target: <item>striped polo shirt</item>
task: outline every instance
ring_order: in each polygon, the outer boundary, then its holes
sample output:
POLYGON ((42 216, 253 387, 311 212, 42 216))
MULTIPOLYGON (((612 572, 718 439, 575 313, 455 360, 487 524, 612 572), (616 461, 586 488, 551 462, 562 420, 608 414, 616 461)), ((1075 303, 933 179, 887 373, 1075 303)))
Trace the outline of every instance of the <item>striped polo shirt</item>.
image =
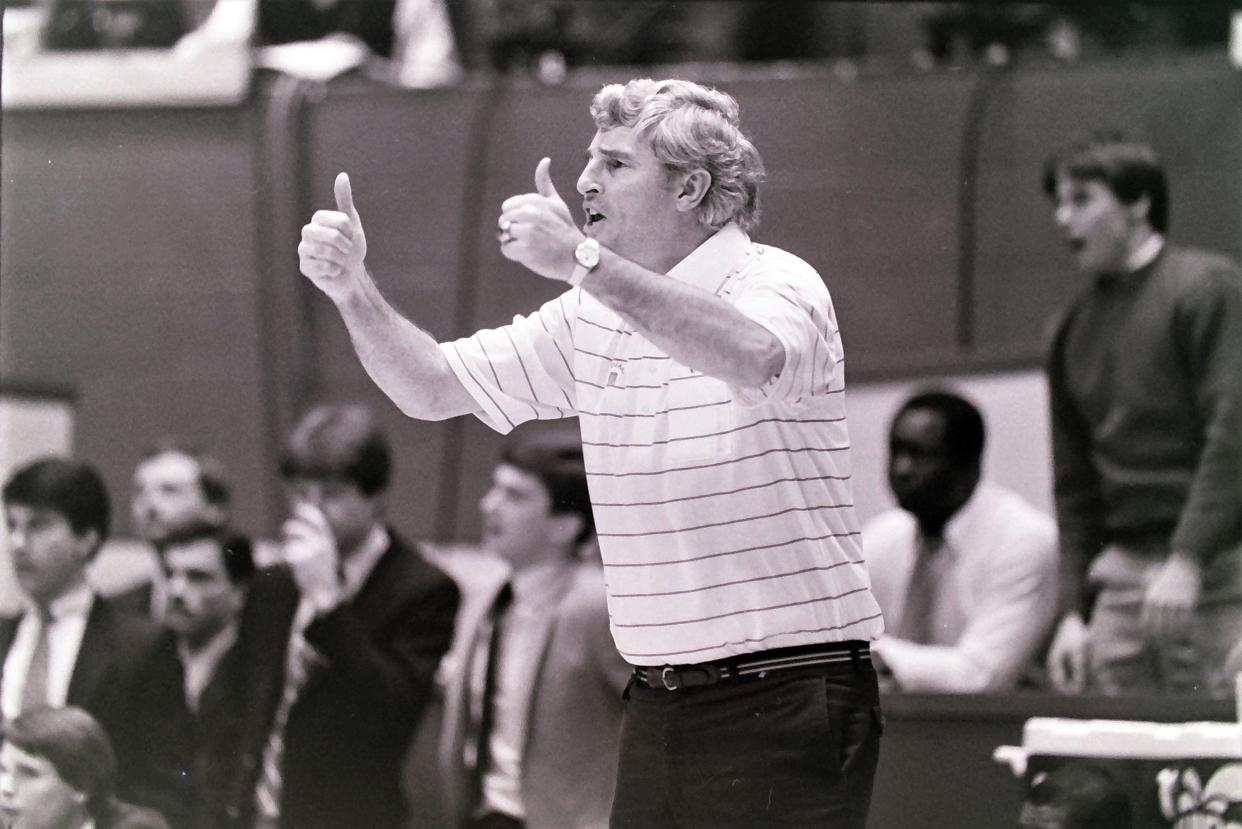
POLYGON ((829 294, 814 268, 789 253, 754 243, 734 224, 715 233, 667 274, 716 294, 780 339, 786 356, 783 372, 758 390, 735 387, 676 362, 587 292, 575 287, 509 325, 439 345, 453 370, 481 409, 480 419, 503 434, 526 420, 578 416, 605 574, 612 633, 622 657, 636 666, 693 663, 774 648, 853 639, 874 640, 883 632, 882 622, 863 559, 860 530, 853 505, 841 342, 829 294))

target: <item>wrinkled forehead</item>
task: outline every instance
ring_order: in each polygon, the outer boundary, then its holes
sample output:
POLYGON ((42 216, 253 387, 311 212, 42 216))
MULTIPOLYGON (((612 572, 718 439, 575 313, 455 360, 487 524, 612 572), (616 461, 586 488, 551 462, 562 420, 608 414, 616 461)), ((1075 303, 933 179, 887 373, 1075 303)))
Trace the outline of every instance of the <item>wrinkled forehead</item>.
POLYGON ((618 126, 607 129, 597 130, 590 143, 587 150, 588 155, 596 154, 604 156, 630 156, 653 155, 650 138, 635 127, 618 126))

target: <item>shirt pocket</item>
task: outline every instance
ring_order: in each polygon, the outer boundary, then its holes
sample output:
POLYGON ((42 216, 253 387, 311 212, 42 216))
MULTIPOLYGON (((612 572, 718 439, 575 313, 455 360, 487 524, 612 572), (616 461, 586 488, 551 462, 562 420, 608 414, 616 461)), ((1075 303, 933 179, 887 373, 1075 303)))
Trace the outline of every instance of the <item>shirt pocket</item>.
POLYGON ((729 389, 724 382, 689 370, 675 364, 668 379, 667 394, 667 455, 671 463, 722 459, 732 453, 734 446, 733 406, 729 389))

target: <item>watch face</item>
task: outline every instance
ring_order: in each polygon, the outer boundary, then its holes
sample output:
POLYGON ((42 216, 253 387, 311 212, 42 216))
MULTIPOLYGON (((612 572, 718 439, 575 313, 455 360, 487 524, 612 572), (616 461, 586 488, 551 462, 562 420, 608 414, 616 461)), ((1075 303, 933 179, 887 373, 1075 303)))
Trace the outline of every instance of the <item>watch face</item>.
POLYGON ((575 251, 575 257, 578 263, 584 267, 589 269, 593 268, 598 264, 599 258, 599 248, 598 243, 593 239, 586 239, 578 245, 575 251))

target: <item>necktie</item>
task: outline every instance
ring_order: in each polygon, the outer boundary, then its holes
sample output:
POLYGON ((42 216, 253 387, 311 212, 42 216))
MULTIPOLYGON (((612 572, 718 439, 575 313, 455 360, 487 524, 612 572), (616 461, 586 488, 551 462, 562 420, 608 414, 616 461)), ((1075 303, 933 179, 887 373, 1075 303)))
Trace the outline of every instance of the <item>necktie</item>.
POLYGON ((475 649, 474 663, 471 670, 469 726, 464 745, 466 766, 473 769, 476 793, 489 761, 489 739, 494 715, 495 687, 503 618, 512 602, 513 594, 511 585, 506 584, 498 593, 480 630, 475 649))
POLYGON ((35 613, 39 628, 35 646, 27 672, 21 702, 21 709, 23 713, 30 710, 48 706, 48 693, 50 662, 50 653, 49 630, 53 620, 46 608, 38 608, 35 613))
POLYGON ((285 732, 291 710, 307 682, 322 659, 305 637, 304 630, 313 618, 313 607, 304 601, 299 608, 291 634, 287 657, 285 682, 281 699, 273 719, 273 726, 264 752, 256 792, 257 818, 256 827, 279 827, 281 794, 283 789, 283 761, 285 732))
POLYGON ((933 621, 939 597, 943 555, 943 540, 936 538, 928 538, 922 536, 907 586, 905 601, 897 634, 898 638, 919 644, 931 644, 934 638, 933 621))

